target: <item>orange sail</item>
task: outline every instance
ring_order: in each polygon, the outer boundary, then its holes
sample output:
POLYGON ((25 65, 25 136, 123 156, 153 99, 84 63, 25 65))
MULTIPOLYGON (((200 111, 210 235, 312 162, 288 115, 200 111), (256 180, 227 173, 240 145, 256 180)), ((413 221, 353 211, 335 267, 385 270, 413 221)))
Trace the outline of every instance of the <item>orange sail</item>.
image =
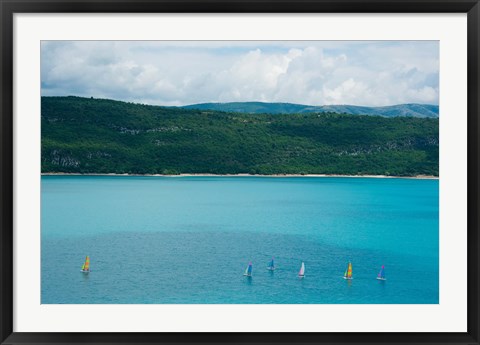
POLYGON ((346 270, 344 275, 344 279, 353 279, 352 276, 352 265, 349 261, 348 265, 347 270, 346 270))
POLYGON ((86 256, 86 258, 84 264, 82 266, 82 270, 83 272, 87 272, 89 271, 90 261, 89 256, 86 256))

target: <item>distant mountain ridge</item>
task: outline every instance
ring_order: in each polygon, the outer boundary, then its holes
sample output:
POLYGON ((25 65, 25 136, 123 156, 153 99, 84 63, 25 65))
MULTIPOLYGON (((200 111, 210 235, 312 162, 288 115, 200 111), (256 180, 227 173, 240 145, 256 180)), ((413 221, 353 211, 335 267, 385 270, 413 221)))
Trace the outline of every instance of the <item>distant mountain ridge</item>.
POLYGON ((203 103, 184 106, 181 108, 189 109, 208 110, 245 113, 258 114, 264 113, 269 114, 319 113, 328 112, 342 113, 358 115, 375 115, 387 117, 399 117, 439 118, 439 106, 427 104, 403 104, 379 107, 372 107, 348 105, 334 105, 316 106, 288 103, 245 102, 231 102, 229 103, 203 103))

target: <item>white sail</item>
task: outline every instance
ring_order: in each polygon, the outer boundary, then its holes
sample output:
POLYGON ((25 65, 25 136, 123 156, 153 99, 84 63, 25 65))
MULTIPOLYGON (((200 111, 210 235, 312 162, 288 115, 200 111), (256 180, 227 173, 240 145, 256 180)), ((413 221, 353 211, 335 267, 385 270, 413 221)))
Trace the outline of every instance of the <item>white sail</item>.
POLYGON ((299 272, 299 276, 303 277, 305 274, 305 267, 304 262, 302 262, 301 267, 299 272))

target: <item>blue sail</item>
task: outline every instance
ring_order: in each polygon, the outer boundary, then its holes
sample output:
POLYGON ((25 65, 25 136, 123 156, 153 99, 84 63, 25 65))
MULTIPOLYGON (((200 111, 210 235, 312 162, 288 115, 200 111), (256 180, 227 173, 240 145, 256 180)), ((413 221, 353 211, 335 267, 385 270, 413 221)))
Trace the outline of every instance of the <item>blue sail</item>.
POLYGON ((245 271, 244 276, 251 276, 252 270, 252 264, 251 261, 245 271))
POLYGON ((274 270, 275 267, 274 262, 274 258, 272 258, 267 267, 269 270, 274 270))
POLYGON ((382 265, 381 269, 377 276, 377 279, 384 280, 385 280, 385 272, 384 265, 382 265))

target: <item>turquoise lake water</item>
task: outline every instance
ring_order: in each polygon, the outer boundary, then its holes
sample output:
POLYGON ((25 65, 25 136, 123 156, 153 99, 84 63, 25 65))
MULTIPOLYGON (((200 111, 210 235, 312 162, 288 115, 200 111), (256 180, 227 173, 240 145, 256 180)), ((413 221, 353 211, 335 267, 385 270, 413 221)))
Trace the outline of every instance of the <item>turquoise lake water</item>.
POLYGON ((197 304, 212 303, 334 304, 439 303, 439 180, 371 178, 299 177, 206 177, 42 176, 41 200, 41 300, 42 304, 117 303, 197 304), (91 273, 83 274, 79 270, 87 254, 91 258, 91 273), (353 280, 347 281, 342 278, 349 260, 353 266, 353 280), (387 281, 375 280, 382 264, 385 268, 387 281), (271 257, 275 257, 277 269, 270 273, 266 268, 271 257), (242 276, 250 260, 253 265, 252 278, 242 276), (297 275, 303 260, 305 264, 305 279, 299 279, 297 275))

